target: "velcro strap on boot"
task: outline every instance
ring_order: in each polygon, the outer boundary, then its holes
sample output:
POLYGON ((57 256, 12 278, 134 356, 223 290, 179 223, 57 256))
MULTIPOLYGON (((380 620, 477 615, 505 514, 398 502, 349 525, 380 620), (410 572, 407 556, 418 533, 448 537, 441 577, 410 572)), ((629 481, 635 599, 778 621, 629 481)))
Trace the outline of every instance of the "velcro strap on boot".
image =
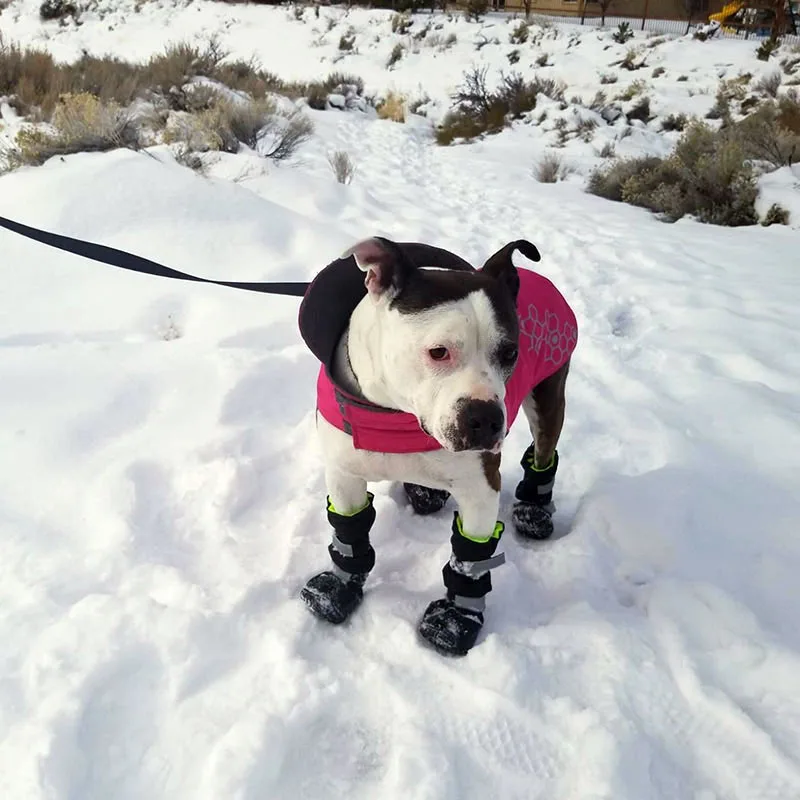
POLYGON ((455 511, 453 520, 451 542, 452 552, 450 560, 443 569, 443 576, 448 598, 455 603, 454 597, 478 599, 483 597, 492 589, 491 570, 505 563, 505 553, 494 555, 504 531, 504 524, 498 521, 491 536, 485 540, 477 540, 464 532, 459 514, 455 511))
POLYGON ((331 559, 336 567, 348 574, 365 574, 371 571, 375 564, 375 552, 370 543, 369 533, 377 515, 373 506, 374 494, 368 493, 367 504, 354 514, 344 515, 337 512, 328 497, 327 513, 329 522, 334 529, 328 551, 331 559))
POLYGON ((448 597, 457 607, 480 614, 484 612, 486 604, 485 596, 477 597, 469 597, 457 595, 449 596, 448 597))
POLYGON ((521 501, 543 506, 548 505, 552 500, 555 478, 559 462, 558 452, 554 451, 553 459, 544 469, 535 468, 535 449, 532 444, 525 452, 520 462, 524 470, 523 479, 516 487, 515 498, 521 501))
POLYGON ((489 558, 478 561, 462 561, 457 559, 455 555, 451 555, 450 565, 454 571, 461 574, 472 578, 476 578, 489 571, 504 564, 506 560, 505 553, 500 553, 489 558))

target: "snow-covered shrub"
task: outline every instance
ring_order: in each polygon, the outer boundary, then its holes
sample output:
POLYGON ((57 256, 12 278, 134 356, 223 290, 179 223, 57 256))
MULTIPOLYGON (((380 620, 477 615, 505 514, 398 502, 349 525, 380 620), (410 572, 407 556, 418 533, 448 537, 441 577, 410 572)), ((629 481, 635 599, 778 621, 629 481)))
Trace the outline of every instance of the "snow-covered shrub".
POLYGON ((686 115, 682 113, 677 114, 673 113, 665 117, 662 121, 662 131, 668 132, 675 131, 683 131, 688 123, 688 119, 686 115))
POLYGON ((510 43, 515 44, 523 44, 528 41, 529 36, 530 24, 523 20, 518 23, 509 36, 510 43))
POLYGON ((41 19, 47 21, 51 20, 62 19, 68 16, 77 16, 78 11, 75 3, 65 0, 44 0, 41 5, 39 11, 39 15, 41 19))
POLYGON ((220 95, 210 107, 198 113, 177 112, 170 117, 164 136, 165 142, 182 144, 193 152, 218 151, 236 153, 243 144, 268 158, 283 160, 291 158, 297 150, 310 136, 313 131, 313 123, 298 111, 288 113, 280 110, 276 102, 268 99, 233 101, 220 95))
POLYGON ((765 39, 756 49, 756 57, 762 61, 768 61, 771 56, 780 48, 780 40, 773 38, 769 39, 765 39))
POLYGON ((616 31, 612 35, 612 39, 619 44, 624 44, 635 37, 630 25, 627 21, 623 21, 619 25, 616 31))
POLYGON ((754 205, 758 192, 754 175, 741 145, 729 131, 712 129, 703 123, 694 122, 683 134, 672 155, 667 158, 647 157, 616 162, 607 167, 595 170, 590 177, 588 191, 601 196, 649 209, 668 221, 674 221, 686 215, 694 215, 700 222, 730 226, 752 225, 758 221, 754 205))
POLYGON ((89 151, 105 151, 124 147, 137 148, 139 144, 137 129, 131 113, 114 103, 104 103, 91 94, 63 94, 53 114, 51 130, 29 127, 21 129, 15 139, 15 146, 4 153, 7 168, 26 165, 41 165, 51 157, 89 151))
POLYGON ((394 46, 387 61, 387 68, 391 68, 393 66, 401 60, 405 51, 405 49, 402 43, 398 42, 394 46))
POLYGON ((617 95, 617 100, 629 101, 644 93, 648 86, 645 80, 637 80, 634 81, 617 95))
POLYGON ((790 215, 789 211, 777 203, 773 203, 767 211, 761 223, 763 227, 767 227, 775 224, 784 225, 788 225, 790 220, 790 215))
POLYGON ((765 75, 754 85, 754 89, 759 92, 772 97, 777 97, 778 91, 781 85, 782 79, 782 75, 779 70, 775 70, 765 75))
POLYGON ((492 133, 500 130, 511 120, 519 118, 535 108, 538 95, 543 94, 554 100, 564 101, 565 84, 553 79, 542 79, 537 76, 528 81, 516 72, 503 77, 497 89, 489 89, 486 79, 487 68, 474 68, 465 75, 463 82, 453 97, 455 105, 447 114, 437 130, 437 142, 446 146, 456 139, 471 139, 484 133, 492 133))
POLYGON ((413 21, 407 13, 397 13, 393 15, 391 22, 391 28, 392 32, 401 35, 407 35, 413 25, 413 21))
POLYGON ((627 112, 626 117, 629 123, 634 120, 638 120, 647 123, 652 118, 649 97, 645 96, 638 100, 636 104, 627 112))

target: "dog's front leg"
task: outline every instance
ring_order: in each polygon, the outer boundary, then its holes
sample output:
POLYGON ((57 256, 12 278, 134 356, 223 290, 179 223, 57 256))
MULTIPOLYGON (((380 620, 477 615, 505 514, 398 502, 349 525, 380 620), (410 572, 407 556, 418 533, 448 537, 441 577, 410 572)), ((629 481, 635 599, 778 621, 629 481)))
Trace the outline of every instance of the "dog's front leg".
POLYGON ((312 577, 303 588, 301 596, 314 614, 330 623, 337 624, 344 622, 355 610, 363 598, 363 586, 375 563, 375 552, 370 543, 369 534, 376 516, 373 504, 373 495, 367 491, 367 483, 362 479, 329 467, 326 471, 327 503, 327 517, 333 531, 328 550, 332 563, 331 568, 312 577))
POLYGON ((439 651, 451 655, 465 655, 474 645, 484 622, 485 597, 492 589, 491 570, 505 562, 504 554, 495 554, 504 529, 503 523, 498 520, 500 484, 499 464, 501 456, 485 453, 480 456, 481 474, 479 479, 453 489, 453 494, 458 506, 453 519, 451 540, 451 558, 442 570, 447 596, 430 604, 424 614, 419 627, 420 634, 439 651))

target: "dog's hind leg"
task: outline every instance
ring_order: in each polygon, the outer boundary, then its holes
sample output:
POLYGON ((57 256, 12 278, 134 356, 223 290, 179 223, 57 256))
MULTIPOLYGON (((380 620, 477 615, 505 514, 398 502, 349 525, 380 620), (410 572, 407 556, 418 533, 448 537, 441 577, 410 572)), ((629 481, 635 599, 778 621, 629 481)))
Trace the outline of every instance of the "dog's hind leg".
POLYGON ((526 450, 521 460, 524 473, 522 481, 516 487, 515 496, 516 500, 512 512, 512 521, 517 532, 524 537, 539 540, 549 538, 553 532, 552 515, 555 509, 552 499, 558 460, 557 446, 563 426, 565 414, 565 388, 569 367, 569 360, 553 374, 535 387, 522 406, 530 427, 533 442, 526 450))
POLYGON ((494 555, 505 527, 498 520, 500 480, 499 468, 500 456, 484 453, 480 455, 480 479, 453 492, 459 508, 454 514, 451 541, 451 556, 443 571, 446 597, 430 603, 419 624, 419 634, 442 653, 450 655, 465 655, 474 645, 484 622, 485 597, 492 589, 491 570, 505 562, 504 554, 494 555))
POLYGON ((332 565, 330 569, 316 575, 309 580, 301 591, 301 597, 316 616, 335 624, 342 623, 354 612, 363 598, 363 586, 375 563, 375 552, 370 543, 369 534, 376 516, 373 504, 373 495, 367 491, 367 485, 364 480, 345 473, 329 469, 326 473, 327 497, 327 517, 333 531, 328 550, 332 565))

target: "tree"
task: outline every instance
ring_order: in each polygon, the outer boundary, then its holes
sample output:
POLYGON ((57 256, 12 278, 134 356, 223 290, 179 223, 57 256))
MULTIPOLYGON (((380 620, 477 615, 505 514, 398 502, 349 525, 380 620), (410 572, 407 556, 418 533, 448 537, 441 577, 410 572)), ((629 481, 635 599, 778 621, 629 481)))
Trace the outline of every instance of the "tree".
POLYGON ((702 0, 682 0, 682 5, 684 13, 687 19, 687 25, 686 34, 688 34, 695 14, 700 8, 702 4, 702 0))
POLYGON ((581 24, 583 25, 585 21, 587 3, 593 2, 600 6, 601 14, 601 26, 605 26, 605 20, 606 14, 613 0, 584 0, 582 5, 581 20, 581 24))
POLYGON ((531 13, 534 0, 522 0, 523 7, 525 14, 525 20, 529 20, 531 13))

